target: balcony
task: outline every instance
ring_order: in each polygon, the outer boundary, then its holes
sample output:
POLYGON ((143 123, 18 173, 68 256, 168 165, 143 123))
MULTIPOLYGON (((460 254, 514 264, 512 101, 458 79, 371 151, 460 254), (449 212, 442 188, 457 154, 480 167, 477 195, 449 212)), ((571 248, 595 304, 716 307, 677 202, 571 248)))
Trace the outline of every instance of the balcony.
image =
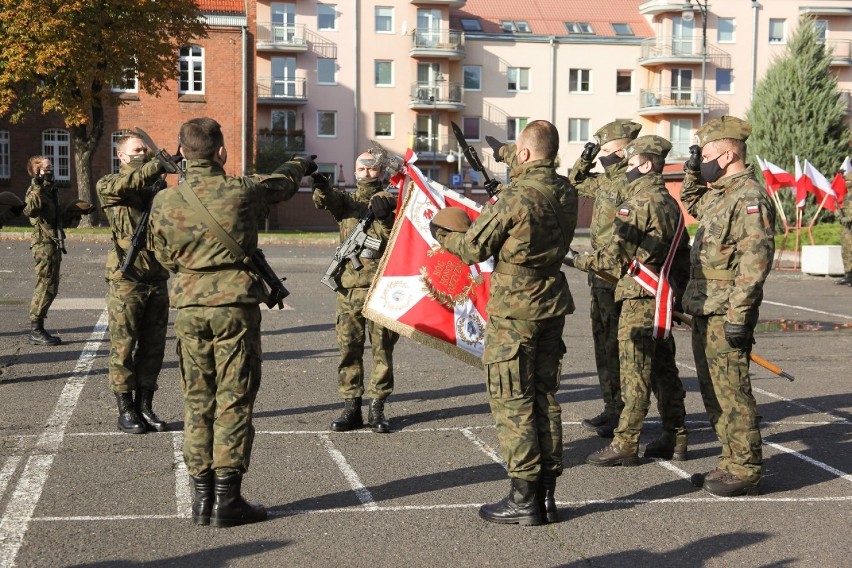
MULTIPOLYGON (((451 148, 448 136, 435 136, 429 137, 427 132, 417 132, 412 134, 413 138, 413 149, 418 157, 418 164, 433 162, 445 163, 447 158, 456 147, 451 148)), ((453 137, 453 142, 455 145, 456 141, 453 137)))
POLYGON ((640 93, 640 98, 638 114, 642 116, 669 115, 700 115, 702 111, 702 100, 705 115, 711 112, 720 111, 727 112, 728 106, 724 101, 708 95, 704 92, 700 91, 663 92, 643 89, 640 93))
POLYGON ((461 8, 466 4, 466 0, 411 0, 409 4, 418 5, 426 5, 443 6, 447 6, 451 8, 461 8))
POLYGON ((263 77, 257 79, 257 104, 278 104, 303 105, 307 103, 306 80, 305 78, 288 79, 271 77, 263 77))
POLYGON ((264 129, 258 132, 258 148, 271 149, 286 153, 304 153, 306 146, 306 139, 303 131, 273 130, 264 129))
MULTIPOLYGON (((662 37, 660 38, 649 38, 641 42, 641 53, 639 59, 639 64, 645 67, 651 67, 668 64, 702 64, 700 37, 695 40, 673 40, 672 38, 662 37)), ((714 45, 707 44, 707 62, 721 68, 731 68, 731 55, 714 45)))
POLYGON ((654 16, 670 12, 682 12, 686 5, 686 0, 649 0, 639 5, 639 11, 641 15, 647 16, 649 15, 654 16))
POLYGON ((831 66, 852 66, 852 40, 825 40, 826 49, 832 51, 832 57, 831 66))
POLYGON ((411 32, 412 44, 410 51, 410 56, 416 58, 443 58, 451 60, 461 60, 465 57, 464 35, 461 31, 453 30, 434 31, 425 29, 416 29, 411 32))
POLYGON ((256 46, 258 51, 295 52, 307 52, 307 45, 304 24, 290 24, 263 22, 258 22, 257 27, 256 46))
POLYGON ((415 110, 462 110, 466 107, 463 101, 463 86, 458 83, 443 82, 433 84, 417 82, 411 84, 410 91, 410 95, 409 108, 415 110))

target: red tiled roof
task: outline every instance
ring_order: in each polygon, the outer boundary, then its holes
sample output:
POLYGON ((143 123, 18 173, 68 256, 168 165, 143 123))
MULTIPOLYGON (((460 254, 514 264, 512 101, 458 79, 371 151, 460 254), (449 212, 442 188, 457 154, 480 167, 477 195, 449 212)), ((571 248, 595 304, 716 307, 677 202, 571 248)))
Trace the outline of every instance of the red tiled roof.
MULTIPOLYGON (((635 37, 640 38, 650 37, 655 34, 647 21, 639 12, 638 6, 645 0, 467 0, 465 6, 456 10, 451 10, 450 25, 451 29, 462 29, 459 19, 466 18, 480 18, 483 33, 502 34, 501 20, 525 20, 530 26, 533 35, 571 36, 576 37, 617 37, 611 26, 612 23, 625 23, 630 25, 635 37), (594 31, 594 35, 582 34, 568 34, 564 22, 588 22, 594 31)), ((526 34, 517 33, 519 37, 526 34)))
POLYGON ((245 14, 246 9, 245 0, 197 0, 198 8, 204 13, 214 13, 219 14, 224 13, 245 14))

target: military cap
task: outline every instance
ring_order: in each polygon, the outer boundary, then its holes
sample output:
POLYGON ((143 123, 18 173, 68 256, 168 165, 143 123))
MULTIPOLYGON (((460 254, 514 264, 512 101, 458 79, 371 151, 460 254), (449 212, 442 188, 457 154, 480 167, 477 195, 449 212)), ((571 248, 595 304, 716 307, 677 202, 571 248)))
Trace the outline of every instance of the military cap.
POLYGON ((91 204, 85 201, 77 199, 70 202, 66 205, 65 210, 68 213, 74 214, 85 215, 91 213, 94 208, 91 204))
POLYGON ((599 129, 594 135, 599 144, 604 144, 616 139, 627 138, 635 139, 641 129, 641 125, 628 120, 617 120, 607 124, 599 129))
POLYGON ((658 155, 665 159, 672 147, 671 143, 664 138, 656 135, 647 135, 639 137, 626 146, 624 150, 625 158, 629 160, 633 155, 642 154, 647 154, 658 155))
POLYGON ((750 123, 744 120, 731 116, 723 116, 709 121, 696 131, 697 144, 702 147, 706 144, 713 141, 721 139, 732 139, 744 141, 748 139, 752 131, 752 127, 750 123))
POLYGON ((438 227, 454 232, 464 232, 471 226, 471 221, 467 214, 463 209, 456 207, 445 207, 437 212, 432 219, 431 223, 438 227))
POLYGON ((8 192, 0 192, 0 209, 5 209, 11 207, 23 205, 23 202, 14 193, 8 192))

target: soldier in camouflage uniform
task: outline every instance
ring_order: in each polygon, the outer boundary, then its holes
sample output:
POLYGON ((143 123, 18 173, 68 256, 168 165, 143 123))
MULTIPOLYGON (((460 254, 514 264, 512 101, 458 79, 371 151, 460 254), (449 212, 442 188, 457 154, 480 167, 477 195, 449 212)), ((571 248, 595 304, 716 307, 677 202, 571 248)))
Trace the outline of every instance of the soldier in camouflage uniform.
POLYGON ((248 504, 241 495, 241 480, 249 465, 254 433, 251 414, 261 379, 261 316, 258 304, 267 299, 265 286, 209 229, 201 210, 183 196, 189 190, 248 255, 257 249, 259 222, 268 205, 293 197, 303 176, 317 170, 312 157, 284 163, 271 174, 229 178, 223 169, 227 156, 220 125, 210 118, 197 118, 183 124, 180 131, 181 152, 187 160, 186 179, 177 188, 159 192, 153 200, 148 236, 158 261, 175 274, 169 300, 178 313, 174 324, 185 405, 184 436, 184 459, 196 491, 192 510, 194 523, 230 526, 265 520, 267 511, 261 506, 248 504))
POLYGON ((360 256, 363 268, 357 271, 348 261, 340 279, 341 288, 336 293, 336 326, 340 357, 338 368, 338 393, 345 403, 341 415, 331 423, 331 430, 342 432, 363 427, 361 404, 364 391, 364 365, 365 327, 370 338, 373 360, 373 369, 368 393, 371 399, 367 421, 374 432, 388 433, 390 429, 384 411, 386 399, 394 389, 393 348, 399 337, 396 333, 364 317, 362 313, 368 290, 376 271, 393 224, 396 201, 392 194, 382 191, 384 172, 372 154, 365 152, 357 158, 355 166, 356 190, 354 194, 330 188, 327 178, 316 174, 313 190, 313 200, 316 207, 330 212, 339 224, 341 242, 347 238, 367 209, 371 208, 376 218, 368 229, 368 235, 382 241, 381 253, 364 248, 360 256))
POLYGON ((846 285, 852 287, 852 197, 849 196, 852 191, 852 172, 845 172, 846 193, 842 204, 840 213, 841 233, 841 250, 844 273, 844 277, 834 282, 839 285, 846 285))
POLYGON ((499 442, 511 482, 509 496, 497 503, 483 505, 479 515, 489 522, 534 525, 558 520, 554 493, 557 478, 563 471, 561 409, 554 396, 559 386, 562 359, 566 351, 562 338, 565 316, 574 312, 573 299, 560 265, 572 242, 577 219, 577 194, 564 177, 556 175, 555 164, 559 143, 557 128, 547 121, 537 120, 528 124, 518 137, 510 183, 503 186, 497 201, 483 208, 479 217, 463 232, 435 221, 431 231, 441 245, 467 263, 472 264, 494 257, 496 264, 492 275, 483 360, 485 367, 489 403, 496 423, 499 442))
MULTIPOLYGON (((620 200, 618 196, 628 185, 624 174, 627 168, 627 161, 624 155, 624 147, 638 136, 642 126, 629 120, 617 120, 603 126, 594 135, 597 142, 588 142, 567 177, 577 189, 579 195, 595 199, 589 231, 592 250, 598 250, 610 240, 616 207, 620 200), (590 173, 597 154, 604 169, 603 175, 590 173)), ((596 366, 604 405, 603 411, 595 417, 582 420, 581 425, 603 437, 612 438, 623 406, 621 394, 617 331, 621 305, 615 302, 615 285, 595 274, 590 272, 588 278, 591 289, 591 303, 590 310, 596 366)), ((598 270, 620 278, 620 266, 599 266, 598 270)))
POLYGON ((684 460, 687 456, 684 401, 685 393, 676 367, 674 339, 668 334, 659 337, 655 336, 655 311, 658 305, 653 294, 638 284, 625 269, 635 258, 659 277, 668 257, 672 255, 667 279, 673 287, 676 299, 688 280, 689 250, 686 232, 676 233, 681 210, 665 188, 662 173, 666 156, 672 147, 668 140, 657 136, 641 136, 624 148, 628 168, 625 174, 628 185, 622 192, 623 201, 618 205, 610 241, 589 255, 576 256, 573 260, 575 267, 585 271, 598 270, 601 265, 621 276, 615 288, 615 301, 621 304, 618 331, 622 408, 612 443, 587 458, 587 463, 597 466, 638 465, 638 443, 644 419, 650 406, 651 390, 656 398, 663 429, 662 436, 646 447, 645 456, 684 460))
POLYGON ((700 222, 691 251, 691 276, 683 301, 686 312, 693 315, 692 344, 703 401, 710 421, 722 445, 722 453, 717 468, 708 474, 696 474, 691 481, 713 494, 727 497, 758 494, 762 472, 762 443, 759 427, 760 421, 750 383, 749 360, 765 280, 770 272, 774 254, 774 209, 766 192, 755 177, 753 166, 745 164, 746 140, 752 131, 750 123, 731 116, 724 116, 708 122, 696 132, 699 144, 690 149, 693 155, 686 163, 681 199, 688 212, 700 222))
POLYGON ((65 207, 60 205, 58 189, 54 183, 52 162, 46 156, 38 155, 28 159, 27 169, 32 181, 26 192, 24 214, 28 216, 33 228, 30 247, 36 264, 35 269, 36 282, 30 309, 31 333, 28 340, 32 344, 53 346, 61 343, 61 339, 46 332, 44 328, 44 320, 50 307, 58 292, 62 256, 65 252, 62 243, 64 239, 64 228, 79 221, 82 215, 91 212, 91 206, 85 202, 75 201, 65 207), (82 208, 75 205, 81 204, 82 208))
POLYGON ((148 160, 148 148, 137 134, 120 137, 116 145, 120 168, 119 173, 106 175, 97 182, 96 189, 103 209, 111 229, 114 248, 108 253, 105 270, 105 277, 108 287, 106 299, 109 321, 110 341, 109 378, 110 388, 115 394, 118 407, 118 426, 123 432, 139 434, 151 429, 160 432, 167 430, 167 424, 158 418, 151 407, 164 354, 168 316, 168 273, 143 244, 126 276, 118 270, 128 253, 132 238, 145 211, 149 208, 155 192, 161 188, 163 168, 158 160, 148 160))
POLYGON ((14 193, 8 192, 0 192, 0 228, 2 228, 6 223, 19 216, 23 212, 25 205, 14 193))

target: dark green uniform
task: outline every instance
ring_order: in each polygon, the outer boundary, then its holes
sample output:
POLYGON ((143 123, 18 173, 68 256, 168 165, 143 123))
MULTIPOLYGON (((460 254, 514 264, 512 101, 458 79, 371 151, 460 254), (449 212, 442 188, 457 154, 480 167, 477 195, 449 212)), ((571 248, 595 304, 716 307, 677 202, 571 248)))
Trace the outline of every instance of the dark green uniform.
POLYGON ((26 191, 24 214, 28 216, 33 228, 30 247, 34 258, 36 280, 29 313, 31 323, 44 319, 58 292, 62 254, 59 245, 59 232, 64 236, 63 229, 68 218, 64 219, 59 202, 58 189, 52 181, 45 180, 39 185, 34 180, 26 191))
POLYGON ((848 285, 852 286, 852 172, 847 172, 845 177, 846 187, 847 191, 842 204, 840 213, 841 233, 841 250, 843 266, 848 285))

